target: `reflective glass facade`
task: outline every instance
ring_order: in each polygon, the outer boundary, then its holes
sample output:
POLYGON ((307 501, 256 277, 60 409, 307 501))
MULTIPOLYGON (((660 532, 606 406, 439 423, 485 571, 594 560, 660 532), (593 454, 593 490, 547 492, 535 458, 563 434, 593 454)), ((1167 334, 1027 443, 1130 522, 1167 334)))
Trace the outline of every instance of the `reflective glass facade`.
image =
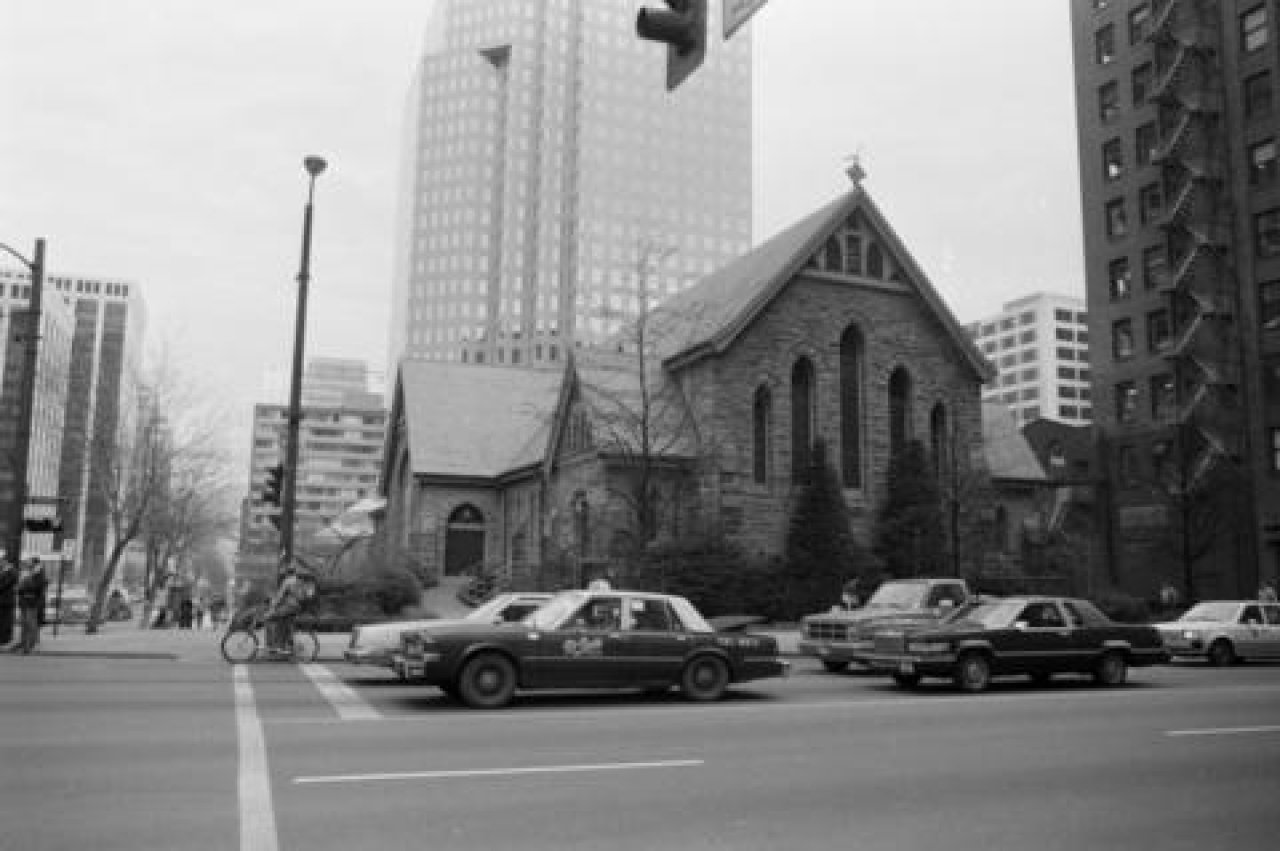
POLYGON ((429 29, 429 42, 411 88, 402 160, 402 189, 388 363, 404 357, 504 364, 539 364, 562 359, 567 345, 598 343, 643 304, 678 291, 749 248, 751 219, 751 108, 750 32, 742 30, 727 42, 720 39, 719 4, 712 4, 707 60, 675 93, 665 91, 665 46, 639 40, 634 31, 637 3, 578 0, 487 0, 483 3, 441 0, 429 29))

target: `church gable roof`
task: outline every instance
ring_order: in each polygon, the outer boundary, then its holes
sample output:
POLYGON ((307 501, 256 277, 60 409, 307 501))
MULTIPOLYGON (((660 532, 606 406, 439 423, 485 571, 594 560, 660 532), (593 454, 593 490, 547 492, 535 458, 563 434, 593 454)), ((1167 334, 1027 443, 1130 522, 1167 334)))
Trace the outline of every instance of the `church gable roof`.
POLYGON ((1047 482, 1047 476, 1030 444, 1018 428, 1014 415, 1008 406, 1000 402, 982 402, 983 445, 989 474, 994 480, 1012 480, 1028 482, 1047 482))
POLYGON ((400 368, 398 400, 402 408, 411 465, 414 475, 493 477, 539 462, 545 449, 562 376, 561 370, 471 365, 444 362, 404 361, 400 368))
POLYGON ((905 287, 915 291, 930 309, 974 371, 985 380, 995 373, 951 312, 863 187, 857 184, 845 193, 700 281, 696 285, 664 301, 653 311, 654 336, 665 363, 676 364, 694 360, 706 354, 722 351, 755 319, 798 273, 809 267, 817 274, 847 275, 884 286, 905 287), (863 274, 866 266, 854 273, 829 269, 825 251, 828 241, 855 222, 883 264, 882 277, 875 281, 863 274))

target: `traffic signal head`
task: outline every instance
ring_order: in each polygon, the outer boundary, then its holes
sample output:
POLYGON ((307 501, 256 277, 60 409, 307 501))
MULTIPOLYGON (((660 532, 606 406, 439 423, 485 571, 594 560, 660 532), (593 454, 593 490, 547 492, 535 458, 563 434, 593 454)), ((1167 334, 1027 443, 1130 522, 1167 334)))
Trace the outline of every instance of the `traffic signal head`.
POLYGON ((707 35, 707 0, 664 0, 668 10, 641 8, 637 16, 636 28, 639 38, 667 43, 668 47, 667 79, 666 86, 669 91, 673 90, 701 64, 705 56, 707 35))
POLYGON ((266 480, 262 498, 264 503, 277 506, 281 505, 284 470, 283 464, 278 464, 267 469, 266 480))

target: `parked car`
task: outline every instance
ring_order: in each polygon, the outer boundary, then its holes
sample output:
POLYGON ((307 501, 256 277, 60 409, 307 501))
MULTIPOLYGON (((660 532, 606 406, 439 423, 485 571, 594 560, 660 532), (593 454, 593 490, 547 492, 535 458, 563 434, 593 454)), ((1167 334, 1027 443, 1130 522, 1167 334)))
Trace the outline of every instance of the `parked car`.
POLYGON ((880 585, 865 605, 854 609, 835 607, 830 611, 806 616, 802 619, 798 652, 817 658, 826 670, 833 673, 843 671, 852 663, 865 663, 865 657, 873 651, 873 635, 876 629, 890 621, 903 626, 935 622, 973 601, 974 597, 963 580, 955 578, 915 578, 887 581, 880 585))
POLYGON ((1223 666, 1250 659, 1280 659, 1280 604, 1264 603, 1254 600, 1227 600, 1199 602, 1176 620, 1155 625, 1173 657, 1203 659, 1216 666, 1223 666))
POLYGON ((1153 626, 1115 623, 1085 599, 1019 596, 980 603, 956 617, 934 626, 919 629, 885 628, 874 634, 875 650, 869 661, 875 670, 892 674, 899 686, 914 687, 925 677, 948 678, 961 690, 976 692, 984 690, 994 677, 1013 675, 1029 676, 1034 683, 1047 683, 1053 675, 1063 673, 1089 674, 1101 685, 1114 686, 1125 682, 1130 666, 1145 666, 1167 662, 1170 654, 1153 626))
POLYGON ((561 592, 519 624, 480 625, 467 623, 433 624, 403 634, 394 665, 403 677, 422 680, 475 708, 497 708, 510 703, 518 689, 632 688, 661 693, 677 685, 688 699, 707 702, 723 697, 730 684, 788 674, 789 664, 780 658, 774 637, 735 633, 716 633, 692 604, 682 597, 646 592, 591 589, 561 592))
POLYGON ((500 623, 518 621, 541 606, 554 595, 548 593, 526 592, 499 594, 471 611, 464 617, 453 621, 441 619, 421 619, 359 625, 353 628, 349 645, 344 651, 344 658, 351 663, 392 668, 393 654, 399 649, 401 634, 406 631, 450 623, 465 623, 485 626, 500 623))

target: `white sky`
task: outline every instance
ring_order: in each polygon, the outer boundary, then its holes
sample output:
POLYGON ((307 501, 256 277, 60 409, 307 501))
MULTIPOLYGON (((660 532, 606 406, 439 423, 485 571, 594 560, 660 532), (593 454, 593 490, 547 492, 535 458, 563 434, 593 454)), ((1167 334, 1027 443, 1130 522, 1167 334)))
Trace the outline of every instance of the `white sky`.
MULTIPOLYGON (((316 152, 331 162, 318 184, 306 353, 364 359, 381 370, 385 356, 402 105, 427 18, 427 0, 0 0, 0 241, 29 256, 36 236, 46 237, 51 272, 128 278, 141 285, 149 314, 148 342, 182 352, 183 370, 243 413, 245 428, 228 445, 247 452, 250 406, 263 398, 263 375, 289 371, 306 178, 300 159, 316 152)), ((997 311, 1003 302, 1040 290, 1084 296, 1068 3, 1044 0, 771 0, 752 21, 755 57, 755 229, 760 241, 845 189, 844 158, 860 150, 871 193, 961 322, 997 311)), ((720 36, 714 32, 706 60, 714 63, 720 36)))

